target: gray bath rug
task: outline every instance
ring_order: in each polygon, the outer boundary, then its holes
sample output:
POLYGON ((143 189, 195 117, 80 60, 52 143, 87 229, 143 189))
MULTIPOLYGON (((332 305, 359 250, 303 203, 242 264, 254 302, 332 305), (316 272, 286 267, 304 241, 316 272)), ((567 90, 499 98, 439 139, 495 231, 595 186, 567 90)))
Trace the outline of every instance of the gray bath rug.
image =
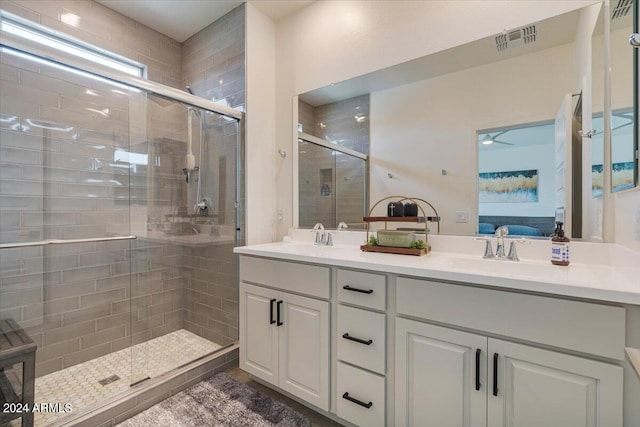
POLYGON ((186 389, 118 425, 122 427, 202 427, 206 426, 225 427, 310 427, 310 421, 304 416, 262 392, 240 382, 226 373, 221 373, 186 389))

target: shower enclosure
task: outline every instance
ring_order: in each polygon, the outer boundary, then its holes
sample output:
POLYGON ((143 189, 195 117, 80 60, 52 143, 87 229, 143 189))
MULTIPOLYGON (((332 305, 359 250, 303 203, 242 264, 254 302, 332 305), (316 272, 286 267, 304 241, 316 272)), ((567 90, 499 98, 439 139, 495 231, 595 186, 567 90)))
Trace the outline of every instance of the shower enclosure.
POLYGON ((299 227, 312 227, 319 222, 329 228, 336 228, 341 221, 348 224, 350 228, 363 228, 362 218, 367 215, 367 178, 368 156, 355 151, 304 133, 299 133, 298 140, 298 185, 299 227))
MULTIPOLYGON (((238 341, 237 267, 233 247, 243 243, 242 186, 242 164, 241 113, 180 91, 140 79, 82 69, 3 45, 0 52, 1 80, 0 113, 0 320, 11 319, 36 343, 35 402, 68 404, 72 415, 97 407, 145 380, 159 376, 238 341)), ((22 380, 22 366, 18 364, 0 370, 0 385, 17 391, 22 380)), ((35 414, 35 425, 44 425, 71 415, 64 410, 35 414)))

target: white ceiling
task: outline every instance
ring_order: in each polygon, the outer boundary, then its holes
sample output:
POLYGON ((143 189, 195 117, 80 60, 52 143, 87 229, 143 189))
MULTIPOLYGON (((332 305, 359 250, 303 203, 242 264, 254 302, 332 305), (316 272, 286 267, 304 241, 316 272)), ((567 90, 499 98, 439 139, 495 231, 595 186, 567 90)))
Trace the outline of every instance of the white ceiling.
MULTIPOLYGON (((243 0, 104 0, 95 0, 103 5, 170 37, 179 42, 183 42, 218 19, 246 1, 243 0)), ((277 21, 312 3, 315 0, 249 0, 251 4, 273 20, 277 21)))

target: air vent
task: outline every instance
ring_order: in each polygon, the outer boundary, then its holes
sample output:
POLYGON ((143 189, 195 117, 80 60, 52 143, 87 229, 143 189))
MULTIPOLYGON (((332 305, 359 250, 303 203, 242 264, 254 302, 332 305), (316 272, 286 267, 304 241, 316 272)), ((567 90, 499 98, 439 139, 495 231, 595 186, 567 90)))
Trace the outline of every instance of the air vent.
POLYGON ((495 37, 496 47, 499 52, 519 46, 529 44, 535 42, 537 38, 537 31, 535 25, 529 26, 514 30, 504 32, 495 37))
POLYGON ((617 4, 613 9, 611 19, 618 19, 627 16, 631 12, 633 4, 633 0, 619 0, 617 4))

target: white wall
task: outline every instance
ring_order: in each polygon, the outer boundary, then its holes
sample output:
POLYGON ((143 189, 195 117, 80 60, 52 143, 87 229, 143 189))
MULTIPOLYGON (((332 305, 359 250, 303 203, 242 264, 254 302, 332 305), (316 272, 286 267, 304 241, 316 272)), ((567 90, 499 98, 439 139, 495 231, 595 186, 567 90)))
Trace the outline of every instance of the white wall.
MULTIPOLYGON (((404 195, 422 198, 432 203, 442 217, 441 232, 457 234, 476 233, 478 212, 477 179, 478 168, 476 132, 480 130, 536 122, 553 120, 564 94, 571 92, 573 77, 572 56, 573 45, 570 44, 405 85, 371 94, 370 198, 372 202, 389 195, 404 195), (455 211, 469 211, 469 223, 455 223, 455 211), (529 81, 527 86, 522 85, 522 81, 529 81), (440 173, 445 168, 447 175, 440 173)), ((513 170, 510 164, 505 164, 503 170, 513 170)), ((548 167, 555 167, 551 159, 548 167)))
MULTIPOLYGON (((560 0, 552 2, 542 0, 520 1, 353 1, 318 1, 277 24, 276 124, 277 147, 292 152, 293 107, 292 100, 294 95, 439 51, 501 32, 504 28, 514 28, 579 8, 595 2, 591 0, 564 1, 560 0)), ((271 192, 277 194, 277 207, 285 211, 285 223, 279 226, 278 237, 291 225, 292 201, 292 162, 290 158, 278 166, 276 186, 271 192)))
POLYGON ((275 127, 275 63, 276 53, 275 38, 276 30, 275 23, 250 3, 246 3, 246 82, 247 110, 245 128, 246 154, 246 204, 247 244, 255 244, 273 241, 275 237, 275 203, 276 199, 274 188, 276 160, 275 127))
POLYGON ((555 213, 554 193, 555 189, 555 168, 554 157, 555 147, 551 138, 551 143, 534 146, 529 146, 488 151, 479 151, 479 172, 493 172, 527 170, 538 170, 538 201, 522 203, 479 203, 479 215, 542 217, 553 217, 555 213))

